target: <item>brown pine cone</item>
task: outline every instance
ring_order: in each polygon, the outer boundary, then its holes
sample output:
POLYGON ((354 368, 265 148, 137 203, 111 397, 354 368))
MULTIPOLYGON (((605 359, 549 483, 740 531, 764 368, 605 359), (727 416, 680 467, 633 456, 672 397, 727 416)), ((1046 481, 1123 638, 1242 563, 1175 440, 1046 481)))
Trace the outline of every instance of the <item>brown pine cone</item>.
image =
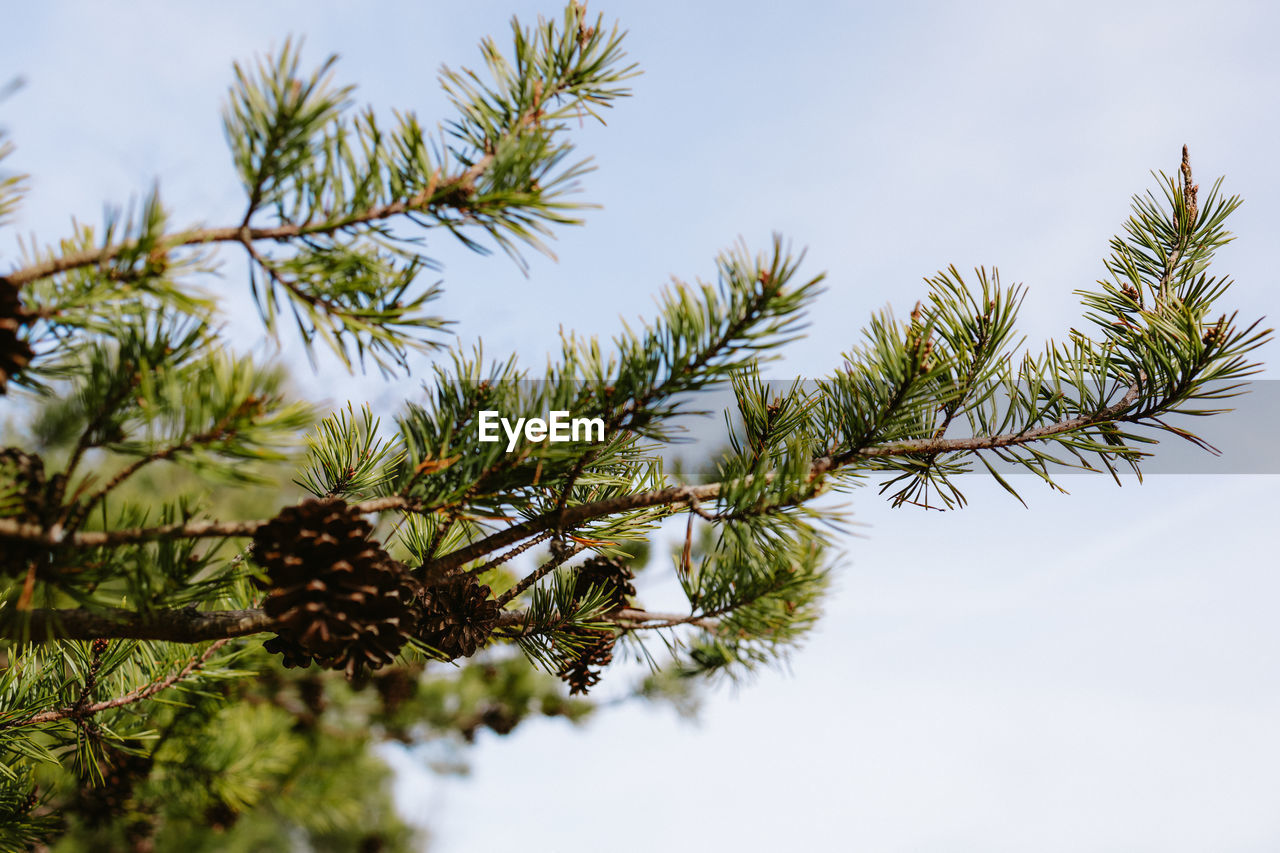
POLYGON ((384 713, 391 714, 418 692, 418 680, 403 668, 395 668, 378 677, 373 682, 382 704, 384 713))
POLYGON ((263 644, 265 649, 282 656, 285 667, 306 666, 313 661, 327 668, 345 671, 350 679, 367 669, 377 669, 393 660, 407 641, 420 616, 415 587, 403 565, 395 561, 371 537, 371 525, 341 499, 311 500, 285 510, 255 533, 253 559, 268 572, 269 582, 258 585, 270 590, 262 609, 276 620, 277 636, 263 644))
POLYGON ((573 659, 562 667, 556 675, 568 684, 570 694, 585 694, 600 681, 601 671, 612 662, 612 654, 617 635, 610 631, 590 632, 596 638, 583 648, 573 659))
MULTIPOLYGON (((13 448, 0 449, 0 518, 8 518, 29 524, 40 524, 45 506, 46 480, 41 457, 13 448)), ((47 553, 47 548, 39 544, 20 540, 6 540, 0 548, 0 575, 16 575, 25 573, 31 560, 36 559, 47 553)))
POLYGON ((204 814, 205 825, 215 832, 219 833, 227 831, 238 821, 239 813, 222 801, 218 801, 206 808, 204 814))
MULTIPOLYGON (((581 601, 594 591, 604 593, 608 611, 613 612, 630 606, 630 598, 637 593, 631 581, 634 577, 632 570, 622 561, 602 556, 594 556, 575 570, 574 599, 581 601)), ((599 682, 602 670, 611 663, 616 636, 612 631, 591 631, 584 639, 588 642, 556 674, 569 685, 571 694, 585 694, 599 682)))
POLYGON ((100 784, 86 786, 79 791, 73 809, 91 826, 102 825, 117 817, 124 811, 136 785, 150 774, 153 760, 150 756, 131 753, 114 747, 108 747, 101 769, 102 779, 100 784))
POLYGON ((635 578, 632 570, 622 561, 602 556, 595 556, 584 562, 578 569, 575 577, 574 598, 579 599, 585 598, 594 586, 597 590, 603 586, 611 611, 625 608, 631 605, 629 599, 637 593, 631 581, 635 578))
POLYGON ((511 709, 504 705, 491 705, 482 712, 479 719, 480 724, 486 726, 499 735, 506 735, 513 731, 520 722, 519 718, 511 709))
POLYGON ((301 679, 297 682, 297 687, 300 698, 307 709, 312 715, 318 717, 328 707, 328 701, 323 683, 319 677, 309 676, 301 679))
POLYGON ((490 599, 490 587, 480 584, 472 575, 460 574, 448 578, 430 589, 425 595, 425 607, 419 635, 423 642, 452 658, 472 656, 484 644, 495 627, 500 608, 496 600, 490 599))
POLYGON ((0 276, 0 396, 5 394, 8 380, 22 371, 29 363, 34 354, 29 344, 18 337, 19 330, 28 321, 28 315, 22 305, 18 295, 19 288, 0 276))

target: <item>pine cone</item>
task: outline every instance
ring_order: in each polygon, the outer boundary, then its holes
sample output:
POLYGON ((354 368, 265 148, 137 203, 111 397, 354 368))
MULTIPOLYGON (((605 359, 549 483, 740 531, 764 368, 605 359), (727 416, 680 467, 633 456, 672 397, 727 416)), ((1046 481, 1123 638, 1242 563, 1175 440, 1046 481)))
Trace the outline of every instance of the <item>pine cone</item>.
POLYGON ((19 373, 27 366, 34 354, 29 344, 18 338, 18 331, 27 322, 28 316, 22 305, 18 295, 18 287, 10 283, 7 279, 0 277, 0 396, 5 394, 8 380, 19 373))
POLYGON ((152 815, 140 815, 126 825, 124 832, 124 837, 131 853, 155 853, 155 842, 154 838, 157 828, 157 819, 152 815))
POLYGON ((575 578, 574 595, 575 600, 585 598, 593 587, 598 588, 603 587, 610 605, 609 610, 614 611, 629 607, 629 598, 635 596, 636 592, 634 585, 630 581, 635 578, 632 570, 622 561, 601 556, 596 556, 587 560, 578 570, 575 578))
POLYGON ((239 818, 239 813, 223 801, 219 800, 206 808, 204 814, 205 825, 215 832, 222 833, 233 827, 239 818))
POLYGON ((418 689, 418 680, 402 668, 397 668, 391 670, 375 679, 374 684, 381 701, 384 713, 392 714, 402 705, 416 694, 418 689))
POLYGON ((486 708, 479 717, 480 724, 486 726, 499 735, 506 735, 513 731, 520 722, 519 718, 511 709, 504 705, 494 705, 486 708))
MULTIPOLYGON (((599 591, 603 588, 609 613, 627 608, 636 591, 631 581, 634 577, 632 570, 622 561, 601 556, 594 556, 577 569, 574 588, 574 599, 580 601, 594 590, 599 591)), ((571 694, 586 694, 600 679, 600 671, 611 663, 616 636, 612 631, 593 631, 583 638, 588 643, 556 674, 569 685, 571 694)))
POLYGON ((447 655, 451 659, 471 656, 485 643, 495 626, 500 609, 498 603, 490 598, 490 587, 481 584, 471 575, 454 575, 430 589, 426 596, 426 604, 419 635, 425 643, 447 655))
POLYGON ((313 661, 329 669, 344 670, 350 679, 367 669, 377 669, 394 659, 406 642, 419 617, 414 586, 403 565, 395 561, 370 537, 371 525, 340 499, 312 500, 287 508, 255 533, 253 549, 254 560, 267 571, 270 583, 260 585, 270 590, 262 609, 277 621, 277 636, 263 644, 267 651, 281 655, 286 667, 308 666, 313 661))
MULTIPOLYGON (((13 448, 0 449, 0 517, 14 519, 22 523, 41 524, 45 503, 46 481, 41 457, 13 448)), ((20 540, 8 540, 0 550, 5 555, 0 561, 0 575, 25 573, 29 563, 47 551, 46 547, 39 544, 20 540)))
POLYGON ((313 716, 318 717, 328 707, 328 701, 323 683, 319 677, 308 677, 298 680, 297 685, 300 698, 307 709, 313 716))
POLYGON ((359 842, 357 849, 359 853, 382 853, 386 848, 386 842, 381 835, 375 834, 371 834, 363 837, 359 842))
POLYGON ((106 823, 122 814, 132 796, 135 785, 150 774, 152 766, 151 756, 134 754, 108 746, 102 769, 102 784, 81 788, 73 808, 90 826, 98 826, 106 823))
POLYGON ((562 667, 556 675, 568 684, 570 694, 585 694, 600 681, 600 671, 612 662, 612 654, 616 638, 615 634, 610 631, 590 632, 597 637, 579 652, 574 659, 562 667))

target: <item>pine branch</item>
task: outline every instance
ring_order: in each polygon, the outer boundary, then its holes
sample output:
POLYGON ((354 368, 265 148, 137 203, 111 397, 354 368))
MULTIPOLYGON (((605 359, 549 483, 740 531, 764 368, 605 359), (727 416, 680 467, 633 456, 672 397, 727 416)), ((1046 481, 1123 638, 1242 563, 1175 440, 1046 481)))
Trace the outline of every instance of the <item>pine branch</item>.
POLYGON ((718 628, 719 624, 714 618, 717 613, 704 613, 683 615, 655 612, 632 608, 625 608, 606 615, 606 618, 616 622, 625 630, 652 629, 669 628, 687 624, 711 630, 718 628))
MULTIPOLYGON (((12 539, 53 546, 67 545, 87 548, 176 539, 251 537, 267 520, 223 522, 197 522, 177 523, 152 527, 70 533, 59 524, 46 528, 36 524, 21 523, 9 518, 0 518, 0 539, 12 539)), ((432 512, 434 507, 422 507, 421 502, 396 496, 368 500, 352 505, 361 513, 374 513, 394 509, 410 512, 432 512)))
MULTIPOLYGON (((692 625, 709 630, 716 630, 720 625, 712 616, 705 614, 693 614, 685 615, 632 608, 623 608, 609 612, 602 612, 592 617, 597 621, 614 623, 623 631, 670 628, 682 625, 692 625)), ((507 638, 512 639, 547 627, 533 623, 529 623, 527 611, 506 611, 502 614, 499 625, 503 628, 519 628, 504 634, 507 638)))
POLYGON ((714 498, 720 493, 723 483, 712 483, 699 486, 678 486, 571 506, 562 511, 553 509, 536 517, 502 530, 432 561, 429 565, 428 584, 431 578, 445 576, 461 566, 497 549, 509 546, 529 536, 560 526, 564 529, 570 529, 592 519, 647 508, 684 504, 697 500, 714 498))
MULTIPOLYGON (((498 549, 514 545, 525 538, 558 527, 568 529, 597 518, 653 507, 685 505, 718 497, 727 483, 718 482, 694 486, 677 486, 581 504, 561 510, 553 510, 497 532, 430 562, 431 578, 443 576, 498 549)), ((816 458, 811 465, 814 478, 850 465, 856 460, 911 455, 927 455, 1017 447, 1052 438, 1081 429, 1126 420, 1120 416, 1138 400, 1139 386, 1135 381, 1120 401, 1091 415, 1083 415, 1033 429, 984 437, 899 441, 816 458)), ((228 522, 188 522, 154 527, 68 534, 56 525, 51 528, 0 518, 0 537, 55 546, 96 547, 178 538, 251 537, 267 520, 228 522)), ((437 509, 406 498, 392 496, 353 504, 361 514, 396 509, 414 512, 429 512, 437 509)))
POLYGON ((961 451, 977 451, 1022 446, 1093 426, 1126 420, 1120 416, 1138 401, 1140 393, 1140 382, 1134 381, 1120 401, 1093 414, 1079 416, 1032 429, 990 436, 959 439, 923 439, 900 441, 877 446, 859 448, 846 453, 821 457, 814 462, 815 476, 838 469, 858 459, 913 455, 933 455, 961 451))
MULTIPOLYGON (((551 533, 545 533, 528 540, 500 555, 469 571, 469 574, 477 576, 506 563, 548 538, 551 533)), ((499 605, 506 603, 503 599, 499 598, 499 605)), ((574 553, 582 549, 575 549, 574 553)))
POLYGON ((246 410, 258 403, 250 398, 235 410, 222 418, 209 430, 190 436, 181 442, 144 455, 121 469, 71 513, 65 523, 66 529, 75 530, 80 526, 98 504, 112 491, 117 488, 141 469, 154 462, 166 460, 202 445, 226 439, 232 435, 231 425, 238 418, 244 415, 246 410))
MULTIPOLYGON (((158 241, 163 252, 178 248, 223 243, 243 244, 260 241, 283 241, 320 235, 330 235, 354 226, 372 224, 411 212, 429 212, 464 206, 477 178, 493 160, 489 155, 462 172, 442 181, 434 180, 414 196, 383 205, 377 205, 338 219, 326 219, 294 224, 290 223, 266 227, 229 226, 191 229, 173 234, 158 241)), ((138 241, 126 241, 101 248, 70 253, 15 269, 4 276, 12 283, 21 286, 34 281, 85 267, 104 264, 138 250, 138 241)))
POLYGON ((192 643, 243 636, 270 630, 275 622, 260 609, 252 609, 202 612, 191 608, 164 610, 141 613, 117 608, 77 609, 41 609, 11 613, 6 619, 0 635, 12 639, 36 643, 66 640, 119 639, 154 640, 183 643, 192 643))
MULTIPOLYGON (((194 643, 216 640, 223 644, 230 639, 274 630, 274 621, 259 608, 230 611, 199 611, 188 609, 139 613, 117 609, 94 611, 82 609, 29 611, 0 630, 2 636, 20 635, 28 642, 37 643, 73 640, 112 639, 153 640, 177 643, 194 643)), ((713 613, 682 615, 625 608, 600 615, 600 619, 635 628, 662 628, 685 624, 693 624, 714 629, 713 613)), ((498 629, 525 624, 527 617, 526 611, 502 611, 497 620, 498 629)), ((145 698, 136 691, 129 697, 84 706, 91 712, 145 698)), ((180 680, 193 670, 185 670, 168 678, 158 686, 151 685, 149 695, 180 680)))
POLYGON ((142 701, 187 678, 199 670, 215 652, 227 643, 229 639, 221 639, 214 642, 201 654, 190 659, 181 669, 122 696, 91 704, 78 701, 75 705, 40 713, 20 720, 0 722, 0 730, 18 728, 69 719, 82 720, 102 711, 120 707, 142 701))
MULTIPOLYGON (((562 510, 553 510, 502 530, 433 561, 429 567, 432 577, 445 575, 465 564, 497 549, 509 546, 529 536, 560 526, 569 529, 595 518, 660 506, 690 505, 718 497, 727 483, 717 482, 695 486, 679 486, 576 505, 562 510)), ((932 455, 962 451, 976 451, 1019 446, 1048 439, 1073 431, 1114 421, 1138 399, 1139 387, 1135 382, 1120 401, 1092 415, 1081 416, 1033 429, 987 437, 913 440, 857 449, 848 454, 819 457, 812 462, 813 479, 862 459, 908 455, 932 455)))
POLYGON ((1155 291, 1159 298, 1163 299, 1185 252, 1188 248, 1194 231, 1197 214, 1197 199, 1199 186, 1193 183, 1188 146, 1183 144, 1180 170, 1182 177, 1182 198, 1185 214, 1179 223, 1179 235, 1177 243, 1172 248, 1165 260, 1165 271, 1156 285, 1155 291))
MULTIPOLYGON (((441 212, 453 208, 468 216, 470 212, 470 202, 479 180, 494 163, 496 151, 506 139, 537 129, 544 117, 544 105, 557 97, 572 93, 578 82, 562 77, 553 81, 530 106, 512 119, 501 138, 488 141, 485 152, 466 168, 451 176, 442 176, 438 169, 429 175, 426 185, 410 196, 335 217, 266 227, 249 227, 249 221, 259 205, 268 170, 264 167, 253 186, 246 216, 240 225, 191 229, 154 240, 153 253, 163 254, 175 248, 223 243, 249 243, 263 240, 279 242, 298 238, 329 235, 363 225, 371 225, 403 215, 441 212)), ((115 259, 137 252, 141 241, 133 240, 70 253, 14 269, 4 276, 10 283, 17 286, 84 267, 106 264, 115 259)))
MULTIPOLYGON (((103 401, 103 404, 81 433, 65 469, 66 477, 62 483, 63 489, 86 452, 96 444, 94 436, 106 423, 118 406, 133 388, 134 382, 121 384, 109 398, 103 401)), ((65 495, 60 493, 53 496, 54 500, 61 501, 65 495)))

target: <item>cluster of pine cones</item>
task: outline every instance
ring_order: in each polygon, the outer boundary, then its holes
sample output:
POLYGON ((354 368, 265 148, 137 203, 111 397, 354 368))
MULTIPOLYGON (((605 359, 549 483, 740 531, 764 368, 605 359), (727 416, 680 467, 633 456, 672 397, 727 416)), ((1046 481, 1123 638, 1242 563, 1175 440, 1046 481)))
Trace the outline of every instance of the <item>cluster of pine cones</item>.
MULTIPOLYGON (((574 598, 580 600, 594 593, 604 595, 610 612, 629 607, 629 599, 637 593, 632 582, 634 575, 624 562, 604 557, 593 557, 585 562, 575 577, 574 598)), ((585 694, 600 681, 600 672, 612 662, 613 651, 617 636, 612 630, 585 631, 577 638, 580 642, 570 659, 557 674, 569 687, 570 694, 585 694)))
POLYGON ((313 662, 353 677, 391 662, 412 636, 450 658, 472 655, 485 643, 497 622, 499 607, 487 588, 470 575, 460 574, 425 591, 372 537, 371 525, 341 499, 309 500, 285 509, 255 533, 253 558, 268 574, 263 610, 276 620, 276 636, 263 645, 268 651, 281 655, 286 667, 307 666, 313 662))
MULTIPOLYGON (((265 649, 281 656, 286 667, 304 667, 314 663, 356 677, 389 664, 412 637, 451 659, 471 656, 486 643, 497 624, 500 608, 489 588, 463 572, 424 590, 403 564, 391 558, 372 536, 372 526, 354 509, 338 498, 309 500, 284 510, 254 534, 253 560, 266 571, 267 579, 258 583, 267 593, 262 609, 275 620, 276 636, 264 643, 265 649)), ((558 675, 569 685, 571 693, 585 693, 600 680, 600 670, 611 662, 616 635, 610 630, 580 632, 558 675)), ((574 598, 605 594, 609 612, 626 608, 635 592, 630 569, 620 561, 595 556, 576 572, 574 598)))

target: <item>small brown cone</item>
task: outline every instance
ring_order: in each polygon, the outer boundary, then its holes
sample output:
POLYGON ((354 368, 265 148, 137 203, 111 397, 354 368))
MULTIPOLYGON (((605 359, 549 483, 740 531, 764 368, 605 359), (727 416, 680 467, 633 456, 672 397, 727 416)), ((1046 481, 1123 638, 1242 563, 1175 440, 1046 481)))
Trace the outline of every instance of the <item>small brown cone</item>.
POLYGON ((150 756, 136 754, 109 746, 103 760, 101 784, 87 785, 79 791, 73 809, 91 826, 103 825, 124 812, 136 785, 150 774, 153 762, 150 756))
MULTIPOLYGON (((41 457, 13 448, 0 449, 0 518, 8 518, 27 524, 41 524, 45 503, 46 481, 41 457)), ((30 562, 48 550, 45 546, 21 540, 0 540, 0 576, 23 574, 30 562)))
POLYGON ((374 685, 381 701, 384 713, 393 714, 417 693, 418 687, 418 680, 403 668, 394 668, 374 679, 374 685))
POLYGON ((490 587, 481 584, 471 575, 461 574, 450 577, 433 587, 427 592, 423 619, 420 625, 420 636, 423 642, 452 658, 472 656, 485 643, 495 627, 500 608, 496 600, 490 598, 490 587))
POLYGON ((568 663, 556 675, 568 684, 570 694, 585 694, 600 681, 601 671, 612 662, 612 655, 617 636, 610 631, 593 632, 596 636, 568 663))
POLYGON ((636 590, 631 581, 635 578, 632 570, 622 561, 601 556, 596 556, 589 559, 578 569, 575 578, 574 597, 579 600, 585 598, 592 589, 603 589, 609 603, 611 611, 625 608, 630 605, 630 598, 635 596, 636 590))
POLYGON ((10 283, 7 279, 0 277, 0 396, 5 394, 8 380, 25 369, 33 356, 33 351, 27 342, 19 338, 18 334, 21 327, 28 321, 28 316, 22 305, 18 295, 18 287, 10 283))

